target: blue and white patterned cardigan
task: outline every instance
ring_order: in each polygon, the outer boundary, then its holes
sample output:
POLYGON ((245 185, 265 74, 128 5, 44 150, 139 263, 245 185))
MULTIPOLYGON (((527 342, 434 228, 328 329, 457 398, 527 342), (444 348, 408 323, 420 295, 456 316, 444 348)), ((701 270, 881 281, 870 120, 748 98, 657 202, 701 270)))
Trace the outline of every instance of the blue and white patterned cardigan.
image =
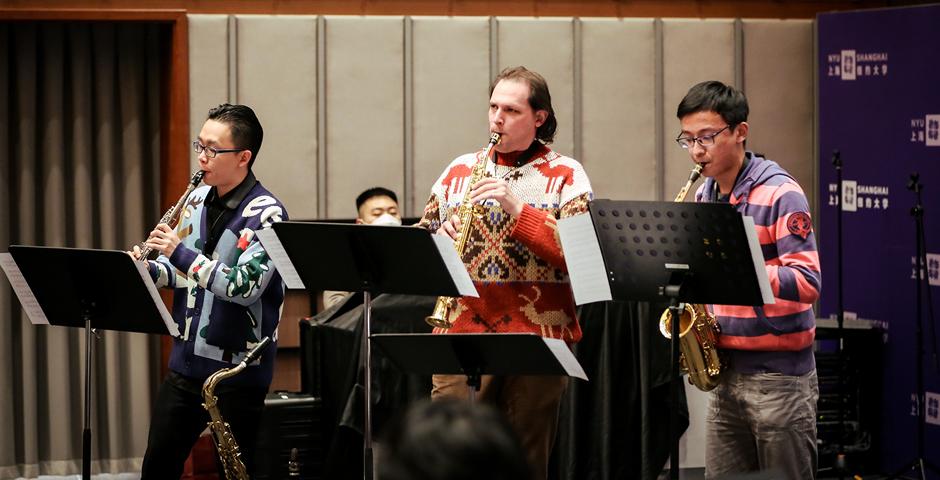
POLYGON ((168 259, 164 254, 149 263, 151 275, 158 287, 174 288, 173 317, 179 326, 182 337, 174 339, 169 364, 170 369, 193 379, 203 380, 216 371, 239 363, 251 347, 266 335, 272 339, 260 362, 224 382, 229 385, 268 387, 271 381, 277 340, 277 329, 285 287, 271 260, 254 234, 256 230, 270 228, 273 223, 289 219, 283 204, 258 182, 245 196, 226 225, 210 258, 201 253, 207 233, 205 200, 211 187, 203 186, 193 191, 187 201, 176 230, 182 241, 168 259))

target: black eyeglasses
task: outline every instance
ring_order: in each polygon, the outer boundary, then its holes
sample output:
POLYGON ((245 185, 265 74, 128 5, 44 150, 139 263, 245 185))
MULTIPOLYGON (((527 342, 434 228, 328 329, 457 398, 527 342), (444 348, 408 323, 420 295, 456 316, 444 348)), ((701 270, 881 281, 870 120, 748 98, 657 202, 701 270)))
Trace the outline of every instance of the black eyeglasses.
POLYGON ((219 149, 209 146, 202 145, 199 141, 193 141, 193 149, 197 154, 205 152, 207 158, 214 158, 221 153, 240 152, 247 149, 240 148, 226 149, 219 149))
POLYGON ((727 124, 725 127, 713 133, 696 137, 681 137, 674 139, 681 148, 688 150, 693 147, 694 143, 698 143, 701 147, 708 147, 715 144, 715 139, 719 134, 728 129, 732 126, 727 124))

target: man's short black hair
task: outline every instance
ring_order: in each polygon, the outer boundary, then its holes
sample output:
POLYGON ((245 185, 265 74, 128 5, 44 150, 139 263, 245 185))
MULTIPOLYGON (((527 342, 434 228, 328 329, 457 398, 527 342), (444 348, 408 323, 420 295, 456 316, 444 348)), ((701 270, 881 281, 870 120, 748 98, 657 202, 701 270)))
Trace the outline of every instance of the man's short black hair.
POLYGON ((209 110, 207 119, 223 123, 229 127, 235 147, 250 150, 252 154, 248 167, 250 169, 257 158, 262 144, 263 136, 263 129, 255 113, 250 107, 243 105, 234 105, 225 103, 209 110))
POLYGON ((749 112, 748 102, 744 94, 740 91, 719 81, 706 81, 693 86, 681 101, 677 109, 677 117, 681 119, 688 115, 705 111, 712 111, 720 115, 727 124, 733 127, 747 120, 749 112))
POLYGON ((392 191, 383 187, 373 187, 362 192, 356 199, 356 205, 357 213, 359 209, 365 202, 374 197, 385 196, 391 198, 397 205, 398 201, 396 194, 392 191))

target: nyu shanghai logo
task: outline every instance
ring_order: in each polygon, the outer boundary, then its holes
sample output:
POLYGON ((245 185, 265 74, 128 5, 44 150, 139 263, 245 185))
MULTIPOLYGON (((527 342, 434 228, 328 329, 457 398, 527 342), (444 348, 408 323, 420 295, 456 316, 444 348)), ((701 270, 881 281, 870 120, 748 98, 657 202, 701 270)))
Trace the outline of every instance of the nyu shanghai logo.
POLYGON ((888 75, 888 52, 858 53, 854 50, 843 50, 839 53, 832 53, 827 55, 827 67, 826 76, 851 81, 866 77, 883 77, 888 75))
MULTIPOLYGON (((922 264, 922 276, 926 276, 928 280, 928 284, 932 286, 940 286, 940 254, 926 253, 926 264, 922 264)), ((910 278, 913 280, 917 279, 916 270, 917 261, 916 257, 911 257, 911 273, 910 278)))
POLYGON ((936 393, 927 391, 925 395, 926 410, 925 415, 925 422, 929 424, 940 425, 940 393, 936 393))
POLYGON ((929 114, 922 118, 917 118, 911 119, 910 124, 911 131, 910 140, 911 143, 922 143, 926 146, 931 147, 936 146, 940 146, 940 114, 929 114))
POLYGON ((842 195, 841 202, 838 196, 838 186, 835 182, 828 185, 828 206, 835 206, 841 205, 843 211, 849 212, 853 212, 866 209, 877 210, 887 210, 889 206, 889 189, 887 186, 875 185, 859 185, 857 181, 853 180, 842 180, 842 195))

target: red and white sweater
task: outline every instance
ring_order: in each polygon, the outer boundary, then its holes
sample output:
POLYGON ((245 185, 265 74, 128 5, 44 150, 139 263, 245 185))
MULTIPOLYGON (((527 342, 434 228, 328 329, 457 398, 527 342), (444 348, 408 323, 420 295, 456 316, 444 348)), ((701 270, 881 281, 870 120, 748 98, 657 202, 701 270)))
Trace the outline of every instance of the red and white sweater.
MULTIPOLYGON (((492 176, 506 180, 512 193, 526 203, 518 219, 514 219, 493 200, 484 201, 485 214, 475 219, 462 258, 481 297, 459 299, 449 318, 453 325, 446 333, 529 332, 574 343, 580 340, 581 336, 556 224, 558 219, 587 212, 587 206, 593 195, 587 175, 579 162, 540 145, 532 158, 520 167, 506 165, 501 155, 489 170, 492 176)), ((434 185, 419 226, 436 232, 443 221, 455 214, 469 189, 468 181, 474 163, 482 157, 482 151, 464 155, 452 161, 434 185)))

